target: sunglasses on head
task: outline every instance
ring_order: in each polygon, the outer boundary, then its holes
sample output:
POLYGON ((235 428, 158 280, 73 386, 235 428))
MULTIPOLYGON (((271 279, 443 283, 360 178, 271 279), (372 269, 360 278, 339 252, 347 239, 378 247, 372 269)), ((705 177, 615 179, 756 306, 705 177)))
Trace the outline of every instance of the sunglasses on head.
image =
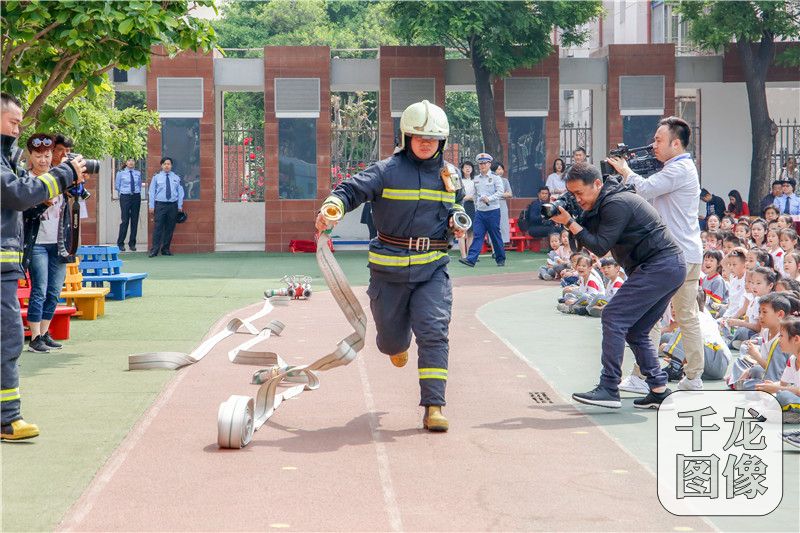
POLYGON ((34 148, 38 148, 42 146, 48 147, 52 146, 53 142, 50 138, 35 138, 31 140, 31 144, 34 148))

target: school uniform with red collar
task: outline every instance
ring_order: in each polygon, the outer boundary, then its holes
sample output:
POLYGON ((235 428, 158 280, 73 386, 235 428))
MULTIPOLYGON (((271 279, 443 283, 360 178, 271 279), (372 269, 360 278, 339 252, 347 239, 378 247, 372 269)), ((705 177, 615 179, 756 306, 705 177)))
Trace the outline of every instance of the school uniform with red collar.
POLYGON ((721 305, 726 305, 728 301, 729 292, 727 284, 720 274, 715 272, 714 274, 705 277, 700 280, 700 285, 707 297, 706 302, 706 309, 713 311, 717 311, 721 305))
POLYGON ((622 286, 624 282, 623 276, 618 276, 613 280, 609 280, 606 286, 605 291, 605 298, 608 302, 622 286))
POLYGON ((769 251, 770 255, 772 255, 774 264, 774 269, 783 275, 785 273, 784 268, 784 261, 785 253, 782 248, 778 248, 774 251, 769 251))

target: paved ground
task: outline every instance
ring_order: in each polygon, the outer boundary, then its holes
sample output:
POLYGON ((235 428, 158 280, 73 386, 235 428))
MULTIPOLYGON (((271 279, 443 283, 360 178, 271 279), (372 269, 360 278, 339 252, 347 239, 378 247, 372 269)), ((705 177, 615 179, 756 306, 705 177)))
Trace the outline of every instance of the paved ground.
MULTIPOLYGON (((279 527, 295 530, 406 530, 415 531, 572 530, 657 531, 676 528, 709 529, 700 519, 672 517, 657 504, 654 477, 589 419, 569 405, 474 316, 477 308, 486 302, 488 292, 498 299, 531 285, 529 276, 505 276, 489 280, 471 279, 457 282, 448 412, 454 429, 444 436, 421 431, 414 367, 397 370, 375 349, 372 336, 356 364, 322 375, 322 387, 284 405, 244 451, 217 450, 215 418, 218 404, 231 394, 254 394, 247 381, 252 368, 229 365, 223 354, 243 338, 232 338, 201 363, 178 374, 61 524, 63 529, 82 531, 135 530, 260 530, 279 527), (555 399, 553 405, 533 406, 529 391, 541 391, 555 399)), ((311 355, 324 353, 342 336, 344 321, 335 313, 320 323, 317 319, 335 306, 327 293, 276 311, 262 322, 276 317, 288 324, 283 338, 267 341, 290 362, 309 362, 311 355)))
MULTIPOLYGON (((446 436, 422 432, 415 366, 396 370, 375 348, 373 331, 358 361, 322 375, 322 387, 284 404, 245 450, 219 450, 216 445, 216 408, 231 394, 254 394, 256 387, 247 384, 253 368, 228 364, 225 352, 244 338, 233 336, 199 364, 181 371, 123 372, 126 353, 157 348, 189 351, 207 331, 216 331, 226 312, 245 317, 258 305, 252 289, 275 283, 276 272, 309 272, 312 256, 279 257, 269 266, 259 254, 218 254, 193 261, 154 263, 136 257, 129 272, 153 265, 145 299, 109 304, 108 316, 95 323, 76 323, 78 353, 29 361, 23 368, 24 386, 37 388, 25 405, 48 431, 27 446, 3 446, 3 530, 117 530, 403 530, 416 531, 545 530, 610 531, 797 530, 797 490, 788 485, 779 513, 753 521, 686 518, 669 515, 656 500, 654 471, 655 414, 629 409, 613 413, 581 408, 565 400, 571 392, 592 387, 598 371, 598 320, 561 316, 553 311, 554 285, 532 280, 530 273, 541 256, 523 255, 509 274, 483 277, 498 272, 484 260, 475 271, 452 265, 456 288, 447 409, 453 428, 446 436), (535 403, 529 393, 548 398, 552 403, 535 403), (85 433, 76 412, 89 417, 85 433), (180 309, 179 317, 169 318, 169 310, 180 309), (198 318, 187 322, 188 311, 198 318)), ((267 342, 291 363, 309 362, 343 337, 346 324, 327 292, 317 292, 310 301, 279 308, 260 322, 278 318, 288 324, 284 336, 267 342)), ((364 279, 363 258, 337 253, 351 278, 364 279)), ((786 478, 798 480, 798 453, 787 460, 786 478)), ((355 291, 366 304, 363 287, 355 291)))

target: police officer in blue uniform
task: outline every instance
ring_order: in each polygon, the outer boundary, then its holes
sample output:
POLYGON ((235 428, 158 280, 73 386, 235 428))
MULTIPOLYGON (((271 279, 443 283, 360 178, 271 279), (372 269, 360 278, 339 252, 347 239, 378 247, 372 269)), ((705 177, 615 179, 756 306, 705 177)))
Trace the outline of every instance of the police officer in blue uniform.
POLYGON ((124 242, 130 224, 130 237, 128 243, 131 251, 136 251, 136 242, 141 200, 141 172, 134 168, 135 160, 129 157, 126 161, 126 166, 117 173, 115 181, 115 188, 118 192, 121 214, 121 222, 117 242, 120 252, 125 250, 124 242))
MULTIPOLYGON (((443 160, 443 151, 449 132, 448 119, 441 108, 425 100, 408 106, 399 120, 402 137, 399 149, 390 157, 372 165, 362 172, 342 182, 324 202, 323 211, 330 212, 330 208, 343 214, 370 200, 372 204, 372 214, 378 234, 370 243, 368 258, 371 273, 368 294, 377 332, 377 346, 381 352, 389 355, 393 366, 402 367, 407 363, 412 331, 418 344, 418 371, 421 394, 420 405, 426 407, 422 425, 430 431, 447 431, 449 424, 442 411, 448 374, 448 334, 452 302, 452 287, 447 269, 449 244, 448 235, 451 231, 459 238, 463 238, 463 231, 454 227, 452 217, 463 210, 459 202, 463 196, 456 168, 443 160)), ((319 212, 316 221, 317 230, 324 231, 330 222, 319 212)))
POLYGON ((82 157, 78 156, 68 163, 63 163, 36 177, 30 177, 17 171, 15 159, 11 156, 12 146, 19 134, 19 125, 22 119, 21 105, 19 100, 3 92, 0 96, 0 144, 2 156, 0 160, 0 219, 2 227, 0 234, 0 264, 2 268, 2 295, 0 299, 0 353, 2 357, 2 366, 0 370, 0 409, 2 416, 2 428, 0 435, 1 440, 21 440, 39 436, 39 428, 34 424, 26 422, 22 417, 17 363, 22 350, 24 335, 17 292, 18 280, 25 276, 21 264, 23 244, 23 230, 22 211, 62 194, 64 190, 76 183, 84 181, 85 164, 82 157))
POLYGON ((155 224, 152 236, 152 241, 148 257, 155 257, 160 251, 162 255, 171 256, 170 246, 175 226, 178 220, 179 213, 183 211, 184 189, 181 183, 181 178, 172 170, 173 162, 171 157, 163 157, 160 162, 162 171, 154 175, 150 183, 149 196, 149 210, 155 224))

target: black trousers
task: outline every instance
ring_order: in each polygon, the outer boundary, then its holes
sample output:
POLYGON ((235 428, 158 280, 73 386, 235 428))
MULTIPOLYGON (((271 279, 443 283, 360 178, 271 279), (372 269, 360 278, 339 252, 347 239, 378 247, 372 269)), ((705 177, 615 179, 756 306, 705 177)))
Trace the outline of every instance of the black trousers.
POLYGON ((150 253, 155 253, 169 251, 172 238, 177 219, 178 209, 176 202, 157 202, 155 204, 155 211, 154 215, 155 221, 155 225, 153 233, 153 241, 150 248, 150 253))
POLYGON ((538 238, 543 238, 548 237, 550 233, 559 232, 561 228, 551 223, 550 224, 534 225, 529 225, 528 229, 528 233, 531 237, 538 238))
POLYGON ((136 241, 141 200, 141 194, 120 194, 121 222, 117 241, 117 245, 122 248, 130 224, 130 237, 128 242, 130 248, 136 247, 136 241))

